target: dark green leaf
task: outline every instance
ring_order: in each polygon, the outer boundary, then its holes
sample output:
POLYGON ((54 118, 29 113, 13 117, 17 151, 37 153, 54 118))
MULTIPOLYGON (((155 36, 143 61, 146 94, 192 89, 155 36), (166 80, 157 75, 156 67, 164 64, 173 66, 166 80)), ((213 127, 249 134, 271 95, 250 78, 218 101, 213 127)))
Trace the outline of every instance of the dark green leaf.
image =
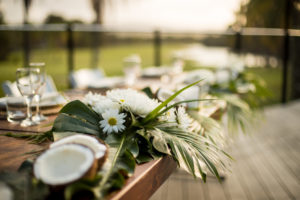
POLYGON ((100 120, 100 117, 92 110, 86 105, 80 101, 79 100, 75 100, 65 105, 60 111, 60 113, 65 113, 69 115, 73 115, 77 117, 77 118, 84 119, 89 122, 95 125, 98 125, 100 120))
POLYGON ((149 98, 153 99, 154 97, 154 95, 150 87, 146 87, 143 89, 142 90, 149 98))
POLYGON ((77 132, 95 135, 99 135, 100 130, 99 126, 95 125, 81 119, 75 118, 74 116, 70 116, 66 114, 62 113, 58 115, 58 116, 55 120, 53 127, 53 131, 58 132, 62 132, 66 131, 77 132))
POLYGON ((152 156, 150 154, 146 153, 140 153, 136 159, 136 162, 139 164, 151 161, 152 160, 153 160, 152 156))
POLYGON ((121 171, 129 176, 130 176, 134 173, 135 165, 135 160, 134 158, 129 151, 125 151, 122 156, 119 157, 116 164, 115 168, 121 171))
POLYGON ((136 140, 134 140, 130 146, 129 145, 128 149, 132 155, 136 158, 138 156, 139 152, 139 147, 136 140))

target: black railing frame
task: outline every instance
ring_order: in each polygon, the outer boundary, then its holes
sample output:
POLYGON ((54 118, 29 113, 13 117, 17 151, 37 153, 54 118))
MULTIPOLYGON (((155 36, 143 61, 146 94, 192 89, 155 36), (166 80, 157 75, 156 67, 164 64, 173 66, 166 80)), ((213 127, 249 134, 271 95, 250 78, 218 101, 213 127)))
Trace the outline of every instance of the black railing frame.
MULTIPOLYGON (((33 25, 26 24, 19 26, 12 26, 0 25, 0 31, 23 31, 23 44, 24 66, 27 66, 30 60, 30 37, 29 33, 36 31, 47 31, 62 32, 62 31, 67 33, 67 42, 66 46, 68 54, 67 58, 68 68, 68 75, 75 70, 74 55, 75 46, 74 37, 74 32, 80 32, 105 33, 109 32, 111 33, 115 32, 136 33, 151 33, 152 31, 153 37, 154 57, 153 61, 155 66, 161 66, 161 58, 162 38, 163 34, 179 34, 183 35, 196 34, 193 32, 180 32, 156 30, 155 31, 147 30, 125 30, 115 29, 111 27, 109 28, 100 25, 66 24, 56 24, 35 26, 33 25)), ((300 37, 300 30, 288 29, 288 25, 287 23, 284 29, 262 28, 242 28, 236 31, 230 30, 223 32, 203 32, 195 33, 198 35, 203 35, 210 36, 208 35, 221 36, 230 35, 235 37, 234 50, 238 53, 240 53, 242 49, 242 36, 266 36, 283 37, 282 66, 283 64, 282 79, 281 102, 286 104, 287 100, 288 74, 289 69, 288 66, 289 57, 290 59, 289 42, 291 37, 300 37)))

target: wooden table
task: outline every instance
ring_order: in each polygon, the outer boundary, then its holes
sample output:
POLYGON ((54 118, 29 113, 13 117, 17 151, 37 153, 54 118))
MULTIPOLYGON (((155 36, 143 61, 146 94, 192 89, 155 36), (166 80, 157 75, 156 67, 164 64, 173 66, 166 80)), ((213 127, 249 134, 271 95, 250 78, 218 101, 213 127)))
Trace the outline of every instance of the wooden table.
MULTIPOLYGON (((176 168, 177 164, 170 156, 166 156, 157 160, 151 161, 147 163, 143 164, 137 166, 134 173, 132 177, 127 180, 125 186, 119 191, 115 192, 108 197, 111 199, 148 199, 162 184, 170 175, 176 168)), ((29 142, 25 140, 19 139, 3 136, 4 134, 9 132, 18 133, 39 133, 47 131, 51 128, 51 123, 55 120, 56 115, 48 116, 48 120, 39 125, 25 128, 20 126, 16 124, 12 124, 4 120, 0 120, 0 171, 16 171, 22 162, 30 156, 23 154, 27 152, 39 150, 43 148, 46 148, 47 144, 43 145, 44 146, 39 145, 29 144, 29 142)), ((75 94, 71 99, 75 96, 75 94)))
MULTIPOLYGON (((115 192, 109 196, 109 199, 148 199, 172 173, 176 169, 177 165, 175 161, 168 155, 157 160, 151 161, 137 166, 133 175, 133 176, 127 179, 125 186, 119 191, 115 192)), ((55 120, 56 114, 48 116, 47 121, 37 126, 29 127, 25 128, 18 125, 8 123, 6 120, 0 120, 0 171, 5 170, 17 170, 21 163, 28 158, 24 153, 45 148, 44 146, 30 144, 25 140, 17 139, 4 136, 2 135, 8 132, 37 133, 45 132, 51 128, 51 123, 55 120)), ((87 92, 86 90, 71 90, 64 93, 68 96, 69 100, 81 99, 87 92)), ((218 106, 205 110, 204 116, 212 116, 218 112, 218 106)), ((148 79, 146 82, 149 85, 157 87, 161 86, 162 83, 157 80, 148 79)), ((107 90, 93 90, 91 91, 103 93, 107 90)), ((143 80, 139 86, 141 87, 145 85, 145 79, 143 80)))

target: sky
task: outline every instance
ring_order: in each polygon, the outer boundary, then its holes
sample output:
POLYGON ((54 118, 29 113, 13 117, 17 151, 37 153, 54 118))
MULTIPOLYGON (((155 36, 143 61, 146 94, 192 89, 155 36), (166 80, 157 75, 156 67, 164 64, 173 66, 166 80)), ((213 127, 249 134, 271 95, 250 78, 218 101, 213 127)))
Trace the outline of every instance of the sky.
MULTIPOLYGON (((104 15, 104 24, 128 27, 164 28, 169 29, 190 31, 205 30, 223 30, 235 20, 235 16, 234 12, 238 10, 242 0, 106 0, 111 3, 106 4, 104 15)), ((79 19, 87 23, 91 23, 95 17, 90 4, 90 0, 34 0, 30 9, 29 19, 31 23, 42 23, 47 16, 53 13, 61 15, 67 19, 79 19)), ((23 13, 22 4, 22 0, 0 0, 0 8, 4 15, 6 22, 12 24, 18 24, 22 23, 23 13)))

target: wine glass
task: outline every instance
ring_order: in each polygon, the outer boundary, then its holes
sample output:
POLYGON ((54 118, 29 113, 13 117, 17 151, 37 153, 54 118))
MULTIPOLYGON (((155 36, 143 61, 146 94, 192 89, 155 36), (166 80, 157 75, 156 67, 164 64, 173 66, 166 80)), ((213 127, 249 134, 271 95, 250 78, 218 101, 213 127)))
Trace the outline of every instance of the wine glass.
POLYGON ((38 68, 40 71, 40 75, 39 73, 40 79, 40 86, 38 90, 36 90, 35 98, 36 102, 36 113, 33 117, 33 121, 38 122, 39 122, 43 121, 47 119, 40 111, 40 103, 42 95, 44 92, 46 83, 45 79, 46 79, 45 67, 45 63, 41 62, 39 63, 31 63, 28 65, 32 68, 38 68))
POLYGON ((16 72, 16 78, 17 86, 20 92, 25 98, 27 106, 27 115, 26 119, 21 122, 21 126, 26 127, 38 124, 38 123, 32 120, 32 115, 31 106, 33 98, 35 95, 40 86, 40 69, 36 68, 18 68, 16 72))

